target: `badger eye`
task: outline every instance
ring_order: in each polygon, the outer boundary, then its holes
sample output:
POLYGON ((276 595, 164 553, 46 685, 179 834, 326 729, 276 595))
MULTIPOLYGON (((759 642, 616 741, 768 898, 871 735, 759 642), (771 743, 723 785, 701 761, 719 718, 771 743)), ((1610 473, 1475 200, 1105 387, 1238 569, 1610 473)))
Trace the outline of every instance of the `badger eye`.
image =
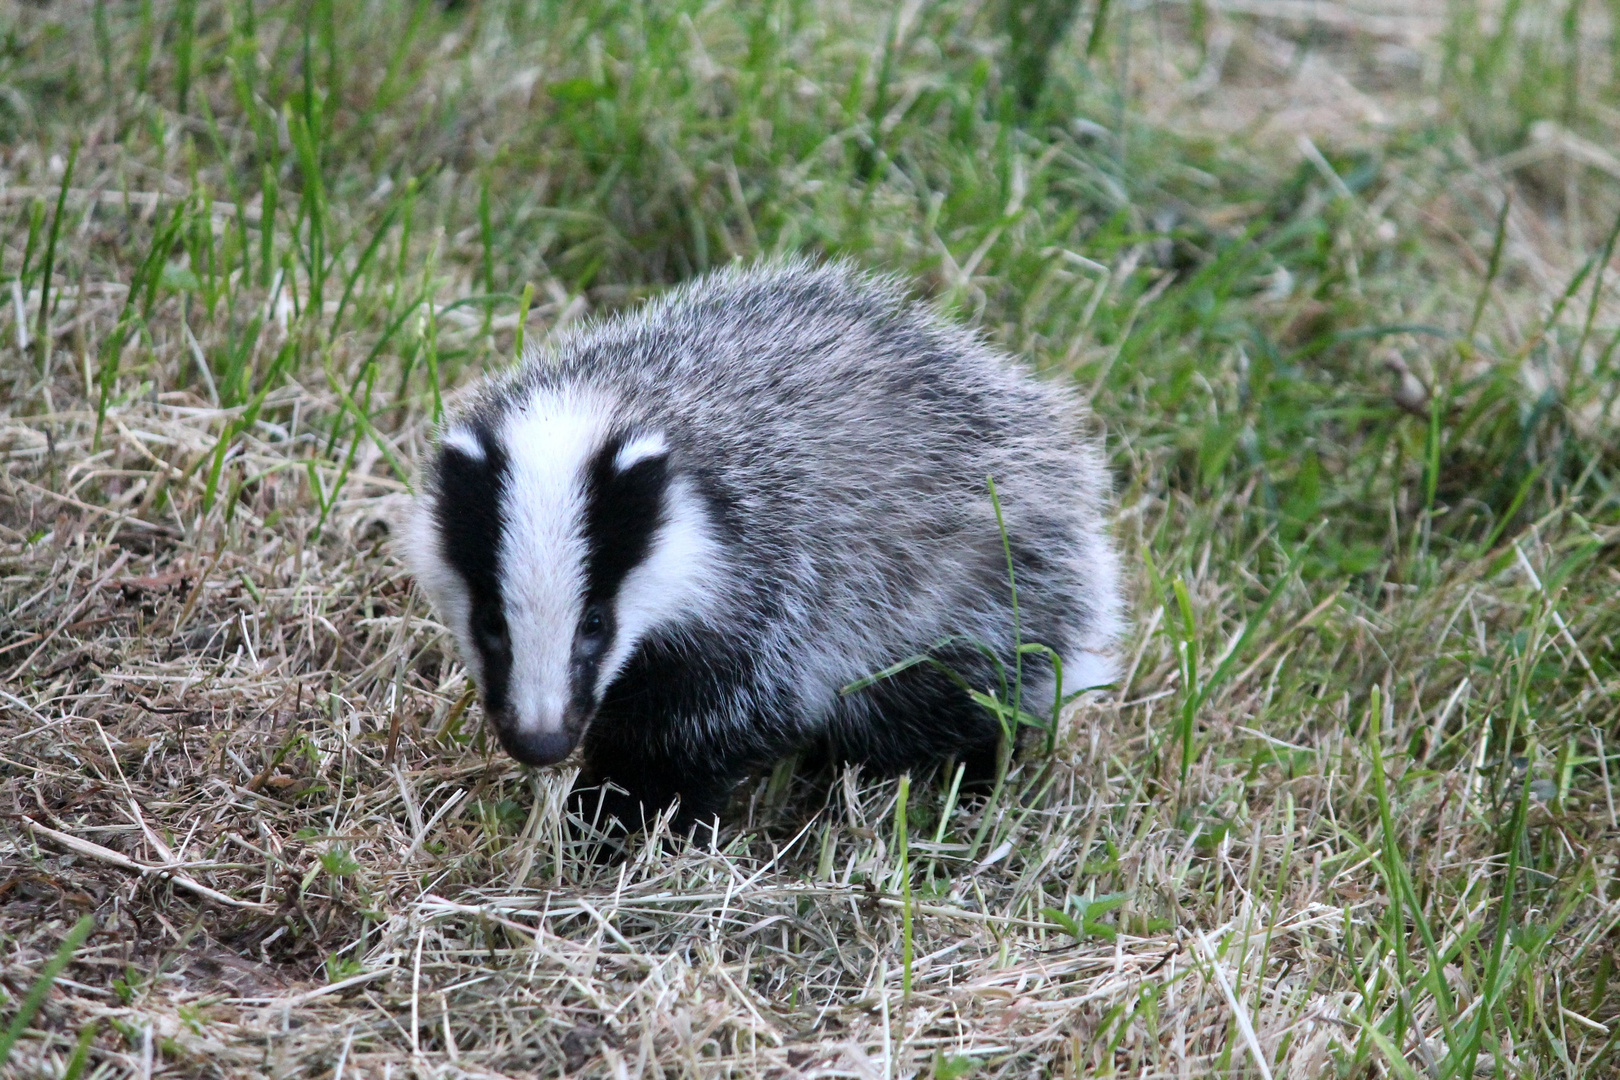
POLYGON ((580 621, 576 646, 579 658, 588 665, 595 665, 608 646, 608 617, 600 604, 591 604, 585 610, 580 621))
POLYGON ((508 628, 504 616, 498 608, 485 608, 477 618, 476 632, 484 648, 493 650, 506 647, 508 638, 508 628))

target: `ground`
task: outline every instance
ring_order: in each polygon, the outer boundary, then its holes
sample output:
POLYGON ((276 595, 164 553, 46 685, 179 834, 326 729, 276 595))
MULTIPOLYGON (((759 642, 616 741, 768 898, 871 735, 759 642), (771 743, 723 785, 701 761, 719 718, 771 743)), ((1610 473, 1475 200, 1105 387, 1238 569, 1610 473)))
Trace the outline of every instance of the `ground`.
POLYGON ((1620 1072, 1620 880, 1616 802, 1620 529, 1614 252, 1620 197, 1616 8, 1585 0, 1417 5, 1323 0, 1146 0, 873 4, 864 0, 654 1, 0 0, 0 1018, 7 1076, 1083 1076, 1600 1077, 1620 1072), (790 251, 893 271, 1004 348, 1088 393, 1113 467, 1133 619, 1118 687, 1074 704, 987 800, 923 775, 907 782, 779 769, 741 789, 711 850, 651 839, 614 867, 582 860, 560 818, 570 771, 520 769, 488 740, 463 668, 390 545, 444 398, 560 325, 624 307, 715 264, 790 251))

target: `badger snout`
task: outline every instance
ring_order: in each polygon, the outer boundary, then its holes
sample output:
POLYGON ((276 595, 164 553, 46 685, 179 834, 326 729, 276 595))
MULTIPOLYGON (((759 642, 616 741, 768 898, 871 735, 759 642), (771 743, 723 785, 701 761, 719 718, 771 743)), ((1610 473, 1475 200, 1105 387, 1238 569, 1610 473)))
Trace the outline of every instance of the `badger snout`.
POLYGON ((508 754, 522 764, 537 766, 553 765, 565 759, 575 747, 577 739, 565 731, 527 733, 503 728, 500 732, 501 743, 508 754))
POLYGON ((503 748, 510 756, 522 764, 533 766, 545 766, 557 764, 569 756, 581 740, 589 716, 565 714, 557 725, 544 725, 523 724, 517 717, 504 710, 492 716, 493 725, 503 748))

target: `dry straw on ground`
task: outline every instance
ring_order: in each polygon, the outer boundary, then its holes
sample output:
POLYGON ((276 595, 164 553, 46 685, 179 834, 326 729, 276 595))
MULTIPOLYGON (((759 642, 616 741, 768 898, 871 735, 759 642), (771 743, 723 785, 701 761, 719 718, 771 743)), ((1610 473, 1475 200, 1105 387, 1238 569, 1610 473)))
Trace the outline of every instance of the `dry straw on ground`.
MULTIPOLYGON (((1256 192, 1297 186, 1296 219, 1321 218, 1319 264, 1280 244, 1240 272, 1258 284, 1215 314, 1184 282, 1262 229, 1259 201, 1169 205, 1169 225, 1122 204, 1119 247, 1063 254, 1025 210, 1100 190, 1086 131, 983 142, 908 170, 940 122, 908 103, 949 99, 989 49, 976 8, 905 6, 901 19, 814 3, 780 54, 796 73, 771 121, 779 135, 840 95, 812 82, 891 40, 913 52, 863 71, 872 114, 781 169, 699 153, 747 89, 744 32, 711 7, 668 20, 682 97, 637 128, 645 189, 625 188, 584 134, 539 136, 540 179, 497 177, 493 143, 515 140, 536 79, 604 125, 601 34, 544 54, 492 14, 420 9, 431 28, 376 72, 348 68, 339 107, 368 117, 315 149, 298 108, 264 105, 271 77, 241 93, 242 11, 192 3, 190 25, 95 7, 19 8, 18 85, 46 88, 69 51, 50 27, 108 42, 106 111, 74 121, 78 155, 21 90, 0 182, 10 294, 0 321, 0 993, 14 1010, 81 914, 96 924, 3 1067, 20 1077, 781 1076, 1292 1076, 1606 1075, 1620 1031, 1612 971, 1616 929, 1614 456, 1594 447, 1612 427, 1613 395, 1580 397, 1615 320, 1600 274, 1557 301, 1616 207, 1595 132, 1551 126, 1504 158, 1468 142, 1388 149, 1438 108, 1445 19, 1392 7, 1248 0, 1242 3, 1122 5, 1095 62, 1136 87, 1132 107, 1186 141, 1255 139, 1256 192), (464 671, 388 543, 434 411, 428 372, 462 380, 513 347, 518 307, 466 300, 539 283, 522 325, 528 335, 631 298, 722 249, 845 243, 857 229, 875 264, 911 267, 1008 343, 1094 384, 1122 480, 1118 533, 1134 571, 1136 620, 1122 689, 1069 711, 1054 752, 1020 762, 994 804, 916 777, 899 831, 896 781, 778 771, 741 789, 715 851, 650 839, 617 867, 583 862, 559 818, 570 771, 522 771, 485 739, 464 671), (1306 454, 1343 499, 1317 508, 1339 550, 1285 515, 1307 480, 1228 465, 1264 454, 1231 425, 1267 355, 1241 334, 1211 346, 1196 328, 1239 315, 1293 349, 1336 318, 1406 327, 1290 361, 1313 369, 1297 408, 1332 415, 1306 454), (411 239, 391 217, 366 272, 365 242, 397 192, 365 171, 315 197, 300 152, 386 171, 391 140, 437 166, 411 239), (934 231, 944 204, 912 189, 951 169, 988 174, 984 230, 934 231), (502 249, 479 199, 492 189, 540 231, 502 249), (322 294, 310 282, 311 214, 346 245, 322 294), (1462 418, 1443 484, 1424 493, 1426 432, 1462 418), (1350 190, 1329 150, 1388 152, 1375 189, 1350 190), (829 191, 857 184, 886 131, 895 165, 870 196, 833 204, 829 191), (280 211, 258 192, 256 138, 284 153, 280 211), (1511 453, 1496 447, 1547 393, 1569 397, 1511 453), (1488 482, 1512 467, 1530 476, 1498 530, 1488 482), (632 235, 707 215, 713 230, 661 244, 632 235), (610 267, 598 284, 576 289, 534 250, 561 264, 610 267), (259 257, 264 214, 288 229, 275 259, 259 257), (1198 384, 1207 397, 1160 410, 1160 388, 1198 384), (1331 263, 1339 291, 1323 302, 1302 278, 1331 263), (545 248, 590 213, 589 239, 560 254, 545 248), (176 82, 180 45, 212 59, 176 82), (1438 346, 1430 325, 1495 345, 1438 346), (242 271, 213 266, 199 253, 244 251, 242 271), (1461 388, 1449 414, 1429 398, 1444 378, 1461 388), (523 216, 552 195, 590 208, 523 216), (848 151, 850 170, 828 180, 817 161, 848 151), (57 262, 48 300, 38 268, 48 241, 57 262), (143 39, 152 82, 134 89, 143 39)), ((260 68, 332 72, 405 25, 389 6, 306 37, 294 10, 271 5, 253 28, 260 68)), ((1209 156, 1167 167, 1194 190, 1218 185, 1209 156)))

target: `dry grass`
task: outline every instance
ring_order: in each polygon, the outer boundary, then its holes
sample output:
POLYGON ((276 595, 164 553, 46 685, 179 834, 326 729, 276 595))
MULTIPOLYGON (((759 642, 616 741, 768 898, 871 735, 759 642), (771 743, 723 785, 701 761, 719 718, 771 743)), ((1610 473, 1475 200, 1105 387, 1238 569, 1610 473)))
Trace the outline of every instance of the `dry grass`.
POLYGON ((617 61, 616 7, 339 12, 267 4, 247 29, 239 6, 14 8, 1 197, 6 313, 0 315, 0 989, 14 1010, 81 914, 96 925, 3 1067, 14 1077, 299 1076, 1461 1076, 1613 1076, 1620 1037, 1615 725, 1620 460, 1614 454, 1613 285, 1588 270, 1619 201, 1601 149, 1610 84, 1589 66, 1593 108, 1499 149, 1497 114, 1459 108, 1445 58, 1461 23, 1377 7, 1253 1, 1228 5, 1120 5, 1091 62, 1064 54, 1053 115, 1113 116, 1108 71, 1135 87, 1130 119, 1105 136, 1015 117, 978 61, 991 47, 978 8, 782 7, 768 26, 690 4, 635 24, 645 53, 617 61), (899 831, 897 782, 777 772, 740 790, 717 851, 649 841, 614 868, 581 860, 559 818, 570 772, 520 770, 485 739, 464 673, 387 543, 440 397, 530 336, 731 255, 805 247, 910 270, 1005 343, 1092 386, 1115 453, 1137 617, 1123 688, 1072 710, 1054 753, 1021 762, 994 806, 917 777, 899 831))

